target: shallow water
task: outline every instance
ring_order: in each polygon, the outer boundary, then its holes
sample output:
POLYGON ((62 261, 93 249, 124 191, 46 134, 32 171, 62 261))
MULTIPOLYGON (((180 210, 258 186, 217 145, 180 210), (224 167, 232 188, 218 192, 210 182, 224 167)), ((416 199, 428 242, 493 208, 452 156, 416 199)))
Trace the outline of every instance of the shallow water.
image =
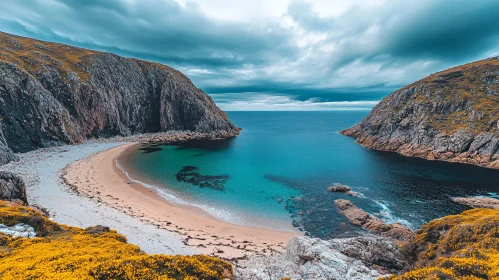
POLYGON ((432 219, 461 211, 466 208, 451 202, 449 197, 475 195, 494 196, 499 190, 499 171, 467 165, 408 158, 392 153, 369 150, 355 143, 354 139, 341 135, 337 131, 350 127, 367 115, 367 111, 332 111, 326 112, 229 112, 230 119, 243 129, 240 136, 233 139, 210 141, 194 141, 171 145, 144 147, 131 153, 121 162, 133 177, 159 187, 162 192, 168 199, 201 207, 217 217, 233 223, 267 227, 274 229, 289 230, 290 224, 314 237, 328 238, 358 234, 359 229, 350 225, 335 207, 334 200, 340 198, 351 199, 356 205, 390 222, 398 221, 415 228, 432 219), (354 197, 328 192, 327 188, 334 183, 346 184, 362 196, 354 197))

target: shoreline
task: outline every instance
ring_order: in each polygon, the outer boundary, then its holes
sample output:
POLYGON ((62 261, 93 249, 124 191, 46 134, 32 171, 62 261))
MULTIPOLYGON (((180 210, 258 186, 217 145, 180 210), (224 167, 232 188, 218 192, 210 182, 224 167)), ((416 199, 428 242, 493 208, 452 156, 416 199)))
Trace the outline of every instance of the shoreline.
POLYGON ((107 226, 126 236, 129 244, 138 245, 145 253, 154 254, 191 255, 200 253, 199 251, 184 244, 181 237, 175 233, 160 229, 153 225, 145 223, 139 219, 125 214, 103 203, 78 195, 65 184, 60 178, 62 170, 72 163, 104 150, 125 144, 124 142, 115 143, 111 142, 89 142, 79 145, 66 145, 39 149, 25 153, 19 155, 19 161, 0 166, 0 170, 8 171, 21 176, 26 184, 29 204, 41 206, 49 211, 51 219, 57 223, 84 228, 99 225, 107 226))
POLYGON ((112 207, 130 216, 138 218, 143 222, 153 225, 160 229, 176 233, 182 239, 183 243, 203 253, 231 260, 241 259, 251 255, 267 255, 284 250, 286 244, 292 237, 301 235, 297 232, 279 231, 270 229, 232 224, 216 218, 202 209, 192 206, 175 204, 162 197, 154 190, 131 180, 117 165, 117 158, 137 143, 126 143, 97 153, 72 163, 63 170, 61 177, 79 195, 112 207))

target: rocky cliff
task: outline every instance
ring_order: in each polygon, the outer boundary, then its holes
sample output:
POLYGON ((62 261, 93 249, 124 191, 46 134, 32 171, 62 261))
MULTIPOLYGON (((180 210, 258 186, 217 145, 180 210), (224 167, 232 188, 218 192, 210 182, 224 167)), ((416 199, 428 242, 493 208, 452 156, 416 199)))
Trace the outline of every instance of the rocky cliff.
POLYGON ((15 152, 23 152, 43 147, 64 143, 77 144, 90 137, 104 137, 142 133, 172 131, 192 131, 209 134, 215 137, 227 137, 237 135, 238 129, 231 123, 226 114, 217 107, 211 98, 198 88, 182 73, 165 65, 121 57, 117 55, 88 50, 65 45, 40 41, 16 36, 0 32, 0 165, 16 158, 9 149, 15 152))
POLYGON ((358 143, 373 149, 397 152, 403 155, 431 159, 467 163, 499 169, 499 58, 492 58, 475 62, 436 73, 392 93, 377 104, 366 118, 352 128, 342 131, 344 135, 355 137, 358 143))

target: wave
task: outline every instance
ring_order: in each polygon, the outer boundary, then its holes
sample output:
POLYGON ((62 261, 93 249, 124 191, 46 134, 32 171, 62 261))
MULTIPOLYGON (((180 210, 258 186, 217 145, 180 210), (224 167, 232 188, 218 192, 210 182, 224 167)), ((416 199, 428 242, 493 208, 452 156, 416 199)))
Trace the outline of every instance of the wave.
POLYGON ((400 223, 406 226, 411 229, 415 230, 415 226, 410 222, 406 220, 395 215, 391 209, 389 207, 387 202, 382 202, 377 200, 373 200, 381 209, 379 213, 380 218, 384 221, 388 223, 400 223))

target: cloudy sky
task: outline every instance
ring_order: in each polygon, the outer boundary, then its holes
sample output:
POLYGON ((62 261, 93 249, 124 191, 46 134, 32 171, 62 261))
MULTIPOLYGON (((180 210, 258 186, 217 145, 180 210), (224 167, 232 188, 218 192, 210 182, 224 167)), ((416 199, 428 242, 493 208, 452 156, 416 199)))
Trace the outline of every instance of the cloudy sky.
POLYGON ((70 44, 168 64, 184 72, 201 88, 211 95, 220 107, 227 110, 298 110, 369 109, 379 100, 394 90, 434 72, 467 62, 499 55, 499 1, 437 0, 401 1, 362 0, 144 0, 3 0, 0 12, 0 30, 24 36, 70 44))

